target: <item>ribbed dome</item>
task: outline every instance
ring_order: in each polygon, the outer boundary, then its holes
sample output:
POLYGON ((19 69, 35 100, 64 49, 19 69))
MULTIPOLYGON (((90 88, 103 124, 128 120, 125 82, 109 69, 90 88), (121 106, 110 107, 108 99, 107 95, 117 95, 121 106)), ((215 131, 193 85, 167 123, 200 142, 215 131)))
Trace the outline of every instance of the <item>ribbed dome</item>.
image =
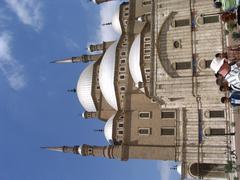
POLYGON ((122 34, 122 30, 120 20, 120 8, 119 6, 116 10, 116 11, 113 16, 112 20, 112 24, 113 28, 117 33, 122 34))
POLYGON ((116 50, 116 49, 118 42, 115 42, 108 48, 103 57, 100 65, 99 72, 99 83, 101 91, 105 99, 111 107, 112 107, 116 110, 118 110, 117 101, 114 83, 115 69, 116 50))
POLYGON ((181 176, 182 172, 182 166, 183 165, 179 164, 177 166, 177 171, 181 176))
POLYGON ((77 86, 77 95, 80 102, 84 109, 89 112, 96 112, 96 108, 93 100, 91 92, 92 92, 92 86, 93 72, 93 68, 94 64, 91 64, 87 66, 81 74, 78 81, 77 86))
POLYGON ((109 143, 110 144, 114 143, 113 142, 112 134, 113 132, 113 120, 116 114, 115 114, 112 116, 111 117, 106 123, 104 129, 104 134, 106 139, 109 143))
POLYGON ((143 82, 143 79, 140 64, 140 44, 141 38, 140 34, 138 35, 137 35, 131 47, 129 55, 129 65, 130 73, 136 85, 140 82, 143 82))

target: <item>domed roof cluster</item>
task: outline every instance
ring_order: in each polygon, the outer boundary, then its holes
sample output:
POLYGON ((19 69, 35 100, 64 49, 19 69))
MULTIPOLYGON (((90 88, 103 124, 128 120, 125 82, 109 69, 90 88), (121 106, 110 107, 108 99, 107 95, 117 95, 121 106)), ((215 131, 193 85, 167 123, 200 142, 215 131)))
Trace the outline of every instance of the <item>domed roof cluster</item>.
MULTIPOLYGON (((104 98, 111 107, 117 111, 118 111, 118 105, 117 98, 115 90, 115 73, 116 57, 116 53, 118 41, 116 41, 106 50, 101 60, 98 77, 101 92, 104 98)), ((84 109, 88 112, 97 112, 96 103, 91 95, 94 94, 94 90, 92 88, 94 68, 94 63, 88 65, 81 74, 77 86, 77 92, 78 98, 84 109)), ((141 36, 142 35, 138 34, 135 39, 130 50, 129 59, 129 65, 130 73, 136 85, 140 82, 143 82, 143 78, 140 65, 140 60, 141 36)), ((110 144, 113 143, 112 134, 113 121, 115 114, 110 117, 110 118, 106 123, 104 129, 104 134, 107 140, 110 144)), ((112 20, 112 24, 115 31, 120 34, 122 33, 121 23, 119 18, 120 8, 118 8, 115 13, 112 20)))

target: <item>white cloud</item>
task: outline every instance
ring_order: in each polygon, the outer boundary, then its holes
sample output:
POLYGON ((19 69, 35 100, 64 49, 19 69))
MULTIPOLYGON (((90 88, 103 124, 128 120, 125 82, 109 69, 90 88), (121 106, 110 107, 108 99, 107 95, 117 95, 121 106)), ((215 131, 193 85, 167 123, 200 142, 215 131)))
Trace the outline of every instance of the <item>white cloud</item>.
POLYGON ((113 30, 112 26, 103 26, 101 25, 107 23, 112 22, 112 18, 113 16, 120 4, 120 1, 112 1, 114 2, 110 2, 102 4, 100 8, 100 13, 101 23, 99 29, 97 33, 98 41, 102 42, 103 41, 110 41, 115 40, 119 38, 119 35, 113 30))
POLYGON ((16 14, 22 23, 33 27, 36 31, 38 31, 42 28, 43 22, 43 20, 42 15, 40 9, 41 11, 42 4, 37 0, 5 0, 5 1, 8 5, 16 14))
POLYGON ((26 83, 25 78, 23 72, 23 65, 20 64, 13 58, 10 45, 11 39, 12 39, 9 33, 5 32, 1 34, 0 35, 0 70, 4 76, 5 76, 9 83, 9 84, 13 89, 18 90, 19 90, 25 87, 26 83))
POLYGON ((80 46, 77 42, 72 39, 68 37, 65 37, 64 40, 65 40, 65 44, 68 49, 73 51, 76 50, 80 50, 80 46))

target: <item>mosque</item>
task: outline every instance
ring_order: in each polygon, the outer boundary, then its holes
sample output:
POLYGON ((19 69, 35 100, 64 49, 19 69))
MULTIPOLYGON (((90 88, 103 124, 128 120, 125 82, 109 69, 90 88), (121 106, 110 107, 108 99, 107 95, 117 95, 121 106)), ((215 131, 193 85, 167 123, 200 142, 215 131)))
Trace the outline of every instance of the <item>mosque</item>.
MULTIPOLYGON (((93 156, 126 161, 130 159, 173 160, 181 162, 181 167, 176 168, 181 172, 181 178, 218 179, 228 179, 228 175, 224 171, 224 167, 230 159, 228 152, 231 145, 231 129, 232 113, 230 108, 221 103, 219 98, 223 95, 218 89, 210 65, 213 55, 224 50, 226 46, 226 41, 222 23, 219 19, 218 10, 214 8, 210 0, 130 0, 121 4, 114 14, 110 24, 121 37, 116 41, 90 45, 88 49, 90 54, 58 61, 54 63, 88 63, 79 78, 75 91, 82 106, 85 110, 81 116, 86 119, 95 118, 105 122, 104 133, 108 145, 98 146, 84 144, 78 146, 46 147, 50 150, 77 154, 83 156, 93 156)), ((97 4, 107 3, 111 0, 91 0, 97 4)))

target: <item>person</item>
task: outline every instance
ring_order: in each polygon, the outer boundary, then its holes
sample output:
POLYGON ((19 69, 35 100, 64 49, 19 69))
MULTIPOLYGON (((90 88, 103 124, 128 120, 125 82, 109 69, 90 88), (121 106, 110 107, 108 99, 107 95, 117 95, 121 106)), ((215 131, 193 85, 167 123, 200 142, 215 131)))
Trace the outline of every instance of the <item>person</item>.
POLYGON ((215 57, 212 61, 210 65, 210 67, 217 75, 217 73, 223 76, 224 78, 228 83, 230 87, 234 86, 235 88, 240 89, 240 78, 239 80, 240 74, 240 70, 239 66, 240 66, 239 62, 235 63, 235 62, 229 64, 227 59, 223 58, 222 57, 219 53, 215 55, 215 57))
POLYGON ((213 1, 214 3, 215 8, 219 8, 220 10, 220 7, 223 11, 228 12, 233 11, 237 9, 239 5, 239 0, 215 0, 213 1))
POLYGON ((233 107, 240 106, 240 92, 238 91, 232 91, 232 94, 231 92, 229 97, 222 97, 221 100, 222 103, 227 103, 229 102, 233 107))
POLYGON ((219 89, 221 92, 232 91, 233 89, 231 87, 224 85, 220 85, 219 89))

